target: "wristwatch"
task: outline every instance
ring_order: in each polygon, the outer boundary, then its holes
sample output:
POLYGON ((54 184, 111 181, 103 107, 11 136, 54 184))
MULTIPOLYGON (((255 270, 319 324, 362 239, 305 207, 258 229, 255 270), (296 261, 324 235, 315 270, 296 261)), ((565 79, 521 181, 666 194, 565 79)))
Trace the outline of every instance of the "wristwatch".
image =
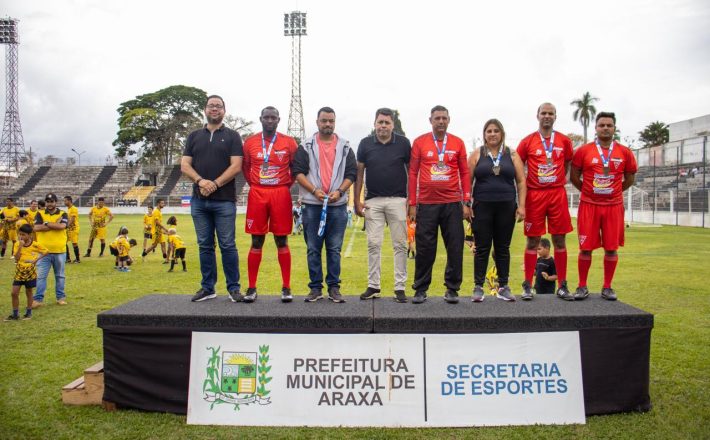
POLYGON ((339 188, 335 191, 338 191, 340 195, 341 199, 345 193, 344 192, 344 191, 339 188))
POLYGON ((472 202, 470 201, 465 201, 467 202, 463 202, 463 205, 470 208, 472 207, 472 202))

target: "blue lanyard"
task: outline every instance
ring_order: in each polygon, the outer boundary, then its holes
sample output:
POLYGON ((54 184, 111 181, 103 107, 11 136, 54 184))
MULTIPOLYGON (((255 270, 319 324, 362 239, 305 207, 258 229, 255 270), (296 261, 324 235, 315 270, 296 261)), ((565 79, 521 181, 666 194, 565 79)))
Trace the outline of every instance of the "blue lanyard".
POLYGON ((321 214, 317 234, 320 238, 324 235, 326 226, 327 212, 328 196, 326 195, 323 202, 321 214))
POLYGON ((602 161, 603 167, 606 169, 610 168, 609 167, 609 161, 611 157, 613 150, 614 146, 614 142, 613 140, 609 148, 608 155, 606 158, 601 147, 598 139, 595 140, 595 141, 598 152, 602 161))
POLYGON ((443 163, 445 152, 446 154, 446 147, 448 139, 448 135, 445 133, 443 141, 443 145, 442 149, 439 149, 439 146, 436 137, 432 131, 433 142, 434 141, 438 156, 438 160, 443 163))
POLYGON ((264 164, 268 164, 269 160, 270 153, 271 153, 273 146, 277 138, 277 133, 275 132, 267 151, 263 130, 261 134, 262 150, 263 154, 264 164))
POLYGON ((493 157, 490 151, 491 150, 487 148, 488 152, 487 154, 491 159, 493 163, 494 167, 498 167, 501 159, 504 146, 501 144, 498 154, 496 159, 493 159, 493 157))
POLYGON ((542 133, 538 131, 542 143, 545 150, 546 156, 549 160, 553 157, 552 156, 554 145, 555 132, 553 131, 552 131, 550 139, 550 143, 549 145, 545 142, 545 138, 543 137, 542 133))

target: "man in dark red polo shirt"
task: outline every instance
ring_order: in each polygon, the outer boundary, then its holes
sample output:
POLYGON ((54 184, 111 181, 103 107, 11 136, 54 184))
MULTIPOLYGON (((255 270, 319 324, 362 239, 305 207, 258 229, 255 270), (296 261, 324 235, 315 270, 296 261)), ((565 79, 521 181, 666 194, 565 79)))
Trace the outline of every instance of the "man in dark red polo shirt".
POLYGON ((458 303, 458 291, 462 283, 463 246, 464 236, 463 219, 471 217, 470 177, 467 162, 467 153, 463 140, 447 132, 450 120, 448 110, 444 107, 439 105, 432 108, 429 120, 433 131, 422 135, 413 141, 409 171, 409 187, 408 191, 409 207, 408 217, 412 220, 416 220, 417 225, 415 238, 417 245, 417 253, 415 259, 415 278, 412 288, 416 291, 412 301, 416 304, 423 303, 426 299, 437 251, 438 231, 440 226, 447 253, 447 263, 445 273, 445 285, 447 289, 444 298, 448 303, 458 303))
POLYGON ((573 298, 562 299, 583 300, 588 296, 587 279, 592 259, 592 251, 600 247, 604 247, 604 282, 600 296, 607 300, 616 300, 617 296, 611 286, 618 260, 617 248, 624 245, 624 217, 623 192, 633 185, 638 167, 633 153, 629 148, 613 141, 616 119, 614 113, 600 112, 596 119, 596 140, 582 146, 575 151, 570 172, 570 181, 581 193, 580 203, 577 217, 577 227, 580 251, 578 259, 579 283, 573 298))

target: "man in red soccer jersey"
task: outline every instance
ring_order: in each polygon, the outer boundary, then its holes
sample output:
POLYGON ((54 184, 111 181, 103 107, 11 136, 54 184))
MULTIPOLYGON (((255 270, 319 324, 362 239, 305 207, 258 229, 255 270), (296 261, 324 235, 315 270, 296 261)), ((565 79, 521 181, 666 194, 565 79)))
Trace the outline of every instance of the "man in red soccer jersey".
POLYGON ((633 185, 638 167, 634 155, 629 148, 613 141, 616 119, 614 113, 600 112, 596 119, 596 138, 594 142, 583 145, 574 153, 570 175, 570 179, 573 185, 580 190, 581 196, 577 219, 577 226, 580 250, 578 259, 579 283, 573 298, 563 298, 569 300, 582 300, 588 296, 587 279, 592 259, 592 251, 600 247, 604 247, 604 282, 600 297, 609 300, 616 300, 617 296, 611 286, 618 259, 617 248, 624 245, 624 217, 623 192, 633 185))
POLYGON ((290 187, 293 182, 291 174, 291 164, 297 149, 297 145, 294 139, 276 131, 280 119, 278 109, 268 106, 262 110, 260 118, 263 131, 248 138, 244 144, 244 175, 250 186, 248 197, 245 227, 245 232, 252 235, 252 244, 247 258, 249 287, 242 301, 250 303, 255 301, 257 297, 256 283, 262 256, 262 249, 267 232, 273 232, 277 249, 277 254, 282 276, 282 302, 289 302, 293 299, 290 286, 291 256, 287 241, 289 235, 292 231, 292 217, 290 187))
POLYGON ((426 299, 436 255, 439 226, 447 252, 447 263, 445 271, 445 285, 447 289, 444 298, 448 303, 458 303, 458 291, 462 282, 463 246, 464 239, 463 218, 471 218, 471 184, 467 161, 467 153, 463 140, 446 132, 450 121, 448 110, 445 107, 438 105, 432 108, 430 118, 432 132, 421 135, 413 142, 409 170, 408 196, 409 200, 409 218, 417 224, 415 236, 417 247, 415 262, 415 279, 412 287, 415 291, 412 303, 421 305, 426 299))
POLYGON ((573 154, 573 148, 571 140, 563 134, 553 130, 553 126, 556 119, 556 108, 550 103, 544 103, 538 107, 537 115, 539 129, 522 140, 518 146, 517 151, 522 161, 527 164, 527 176, 526 217, 524 223, 524 233, 527 238, 526 248, 524 256, 524 277, 522 299, 530 301, 533 297, 532 282, 537 260, 537 250, 542 235, 546 233, 546 220, 555 250, 554 257, 557 270, 559 287, 556 293, 562 298, 568 299, 573 297, 567 286, 567 253, 565 236, 573 230, 567 202, 567 196, 565 188, 566 177, 573 154))

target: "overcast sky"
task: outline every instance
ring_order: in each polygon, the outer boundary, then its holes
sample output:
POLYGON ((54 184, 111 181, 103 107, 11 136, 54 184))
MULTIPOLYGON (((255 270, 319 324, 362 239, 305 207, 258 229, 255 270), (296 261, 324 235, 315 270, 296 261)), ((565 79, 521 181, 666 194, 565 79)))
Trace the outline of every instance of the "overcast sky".
POLYGON ((411 139, 431 129, 428 120, 430 108, 438 103, 450 108, 450 132, 463 138, 469 148, 481 135, 483 123, 492 116, 501 120, 508 134, 510 146, 537 128, 534 111, 541 102, 550 101, 558 107, 557 131, 582 133, 581 125, 573 120, 571 102, 587 91, 600 99, 596 109, 616 112, 622 137, 633 136, 651 121, 674 122, 710 113, 710 4, 707 0, 597 1, 519 1, 469 2, 442 0, 372 1, 179 1, 4 0, 0 13, 19 19, 19 106, 25 145, 40 155, 72 156, 71 148, 87 151, 81 163, 98 162, 113 151, 118 105, 132 97, 182 83, 224 96, 228 112, 258 122, 259 109, 272 104, 282 111, 281 131, 286 132, 290 99, 290 38, 283 37, 283 13, 298 9, 308 13, 308 36, 302 40, 302 93, 306 133, 315 132, 316 109, 328 105, 337 111, 336 131, 356 145, 371 130, 375 109, 384 105, 400 110, 404 130, 411 139))

